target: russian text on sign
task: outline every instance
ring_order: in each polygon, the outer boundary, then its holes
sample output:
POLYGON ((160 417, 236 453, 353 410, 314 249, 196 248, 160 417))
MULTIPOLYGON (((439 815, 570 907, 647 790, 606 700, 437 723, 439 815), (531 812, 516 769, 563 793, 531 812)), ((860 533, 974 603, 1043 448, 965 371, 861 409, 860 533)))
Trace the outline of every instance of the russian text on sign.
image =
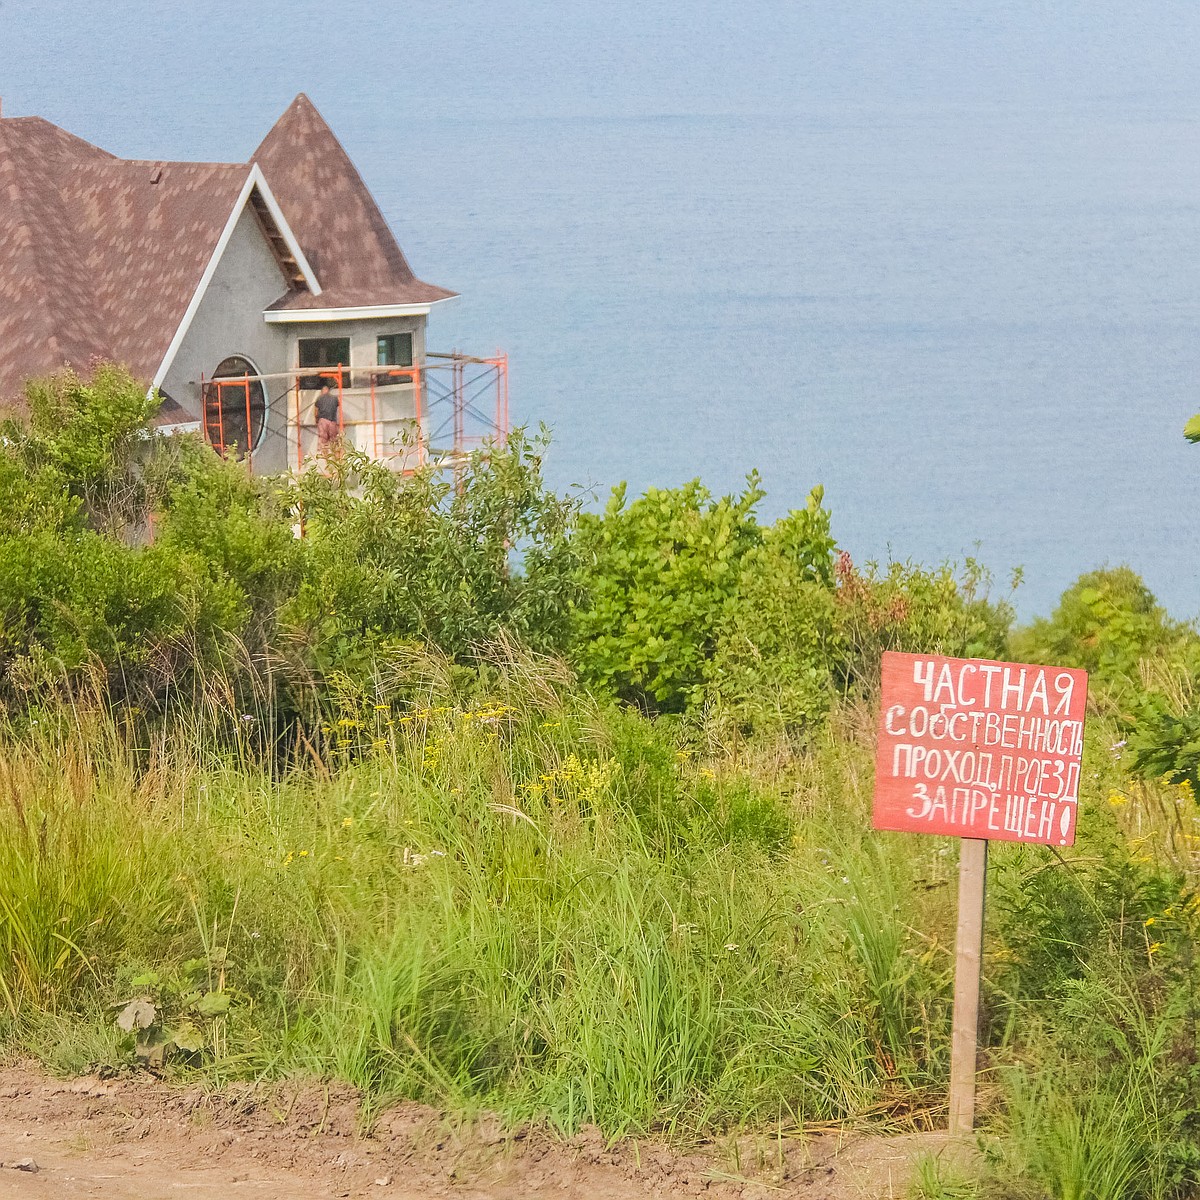
POLYGON ((1082 751, 1086 684, 1085 672, 1054 667, 890 653, 884 655, 874 818, 875 827, 1065 845, 1073 843, 1082 751))

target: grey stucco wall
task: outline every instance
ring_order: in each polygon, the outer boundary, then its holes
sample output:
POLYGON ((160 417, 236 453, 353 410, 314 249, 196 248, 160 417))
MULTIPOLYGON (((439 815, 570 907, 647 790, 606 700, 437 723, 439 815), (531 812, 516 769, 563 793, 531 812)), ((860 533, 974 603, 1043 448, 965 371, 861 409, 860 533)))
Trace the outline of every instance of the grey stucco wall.
POLYGON ((395 333, 411 332, 414 336, 414 361, 423 362, 425 354, 425 332, 427 321, 426 316, 411 316, 320 322, 297 322, 284 327, 289 330, 292 365, 298 365, 298 340, 302 338, 350 338, 351 365, 356 368, 376 365, 376 337, 395 333))
MULTIPOLYGON (((287 330, 289 367, 297 367, 299 363, 299 340, 311 338, 348 338, 350 342, 350 367, 355 370, 352 382, 365 385, 364 375, 356 369, 377 366, 377 337, 396 333, 413 333, 413 363, 424 364, 426 352, 425 340, 427 320, 425 315, 321 322, 299 322, 279 327, 287 330)), ((376 425, 370 425, 370 392, 367 386, 349 388, 343 395, 343 405, 347 441, 366 453, 395 454, 402 445, 415 417, 414 389, 412 385, 395 385, 376 389, 376 425)), ((304 455, 307 459, 315 450, 312 408, 316 392, 301 392, 302 441, 304 455)), ((295 443, 290 451, 295 464, 295 443)))
MULTIPOLYGON (((201 420, 200 380, 210 377, 222 360, 235 354, 249 359, 262 374, 281 373, 291 365, 288 358, 289 339, 286 327, 266 324, 262 311, 286 290, 281 271, 249 207, 242 213, 162 387, 178 403, 201 420)), ((254 472, 282 471, 288 466, 286 435, 288 397, 285 380, 264 380, 267 397, 267 414, 263 438, 254 452, 254 472)))

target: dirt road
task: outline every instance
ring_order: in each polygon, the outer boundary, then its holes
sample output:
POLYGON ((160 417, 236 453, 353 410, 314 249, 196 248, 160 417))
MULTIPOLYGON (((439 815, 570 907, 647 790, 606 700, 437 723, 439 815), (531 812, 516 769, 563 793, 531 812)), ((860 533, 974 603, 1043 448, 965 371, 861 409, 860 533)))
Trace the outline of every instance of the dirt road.
POLYGON ((349 1197, 377 1200, 630 1200, 701 1195, 728 1200, 880 1200, 903 1197, 913 1157, 947 1152, 945 1134, 918 1134, 889 1138, 827 1133, 780 1140, 743 1138, 683 1154, 651 1141, 630 1139, 609 1147, 597 1130, 587 1130, 566 1142, 539 1131, 505 1132, 490 1118, 458 1127, 433 1110, 407 1103, 385 1112, 363 1136, 357 1098, 351 1090, 334 1086, 235 1088, 218 1093, 170 1086, 149 1078, 55 1081, 30 1069, 8 1069, 0 1072, 0 1200, 47 1200, 70 1196, 108 1200, 235 1200, 239 1197, 302 1200, 349 1197))

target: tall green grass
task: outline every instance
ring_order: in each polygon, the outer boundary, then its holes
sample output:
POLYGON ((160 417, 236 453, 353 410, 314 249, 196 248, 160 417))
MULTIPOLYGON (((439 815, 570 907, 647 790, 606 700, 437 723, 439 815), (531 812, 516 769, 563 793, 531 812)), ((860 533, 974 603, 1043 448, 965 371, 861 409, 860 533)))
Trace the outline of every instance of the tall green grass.
MULTIPOLYGON (((371 1105, 409 1096, 461 1113, 493 1108, 510 1120, 689 1136, 731 1127, 800 1128, 813 1122, 872 1120, 923 1128, 943 1120, 951 984, 955 848, 950 841, 870 832, 870 722, 847 710, 809 747, 714 745, 701 727, 649 720, 588 698, 546 667, 505 658, 466 684, 442 670, 407 689, 407 708, 348 694, 322 727, 289 736, 288 753, 262 753, 263 712, 218 712, 155 728, 93 709, 66 709, 0 729, 0 1038, 11 1053, 36 1053, 62 1069, 133 1060, 133 1039, 115 1028, 115 1007, 149 989, 165 1010, 211 990, 230 1006, 206 1019, 203 1049, 175 1054, 166 1066, 223 1079, 315 1075, 353 1082, 371 1105)), ((1190 861, 1200 815, 1184 790, 1129 784, 1114 753, 1092 738, 1079 848, 1061 861, 1038 849, 997 846, 993 861, 986 992, 985 1126, 1002 1139, 989 1171, 1001 1195, 1170 1198, 1188 1195, 1197 1143, 1190 861)))
MULTIPOLYGON (((517 1120, 544 1119, 567 1130, 592 1121, 611 1131, 661 1129, 689 1132, 747 1122, 800 1122, 923 1112, 943 1073, 948 979, 911 929, 947 926, 943 903, 909 887, 914 870, 942 867, 931 845, 875 847, 866 834, 866 747, 859 747, 852 783, 840 771, 835 798, 817 761, 802 759, 768 785, 751 770, 688 750, 675 731, 575 694, 515 663, 494 679, 490 696, 456 696, 408 710, 359 703, 324 729, 323 750, 284 769, 255 766, 248 756, 210 754, 186 730, 153 739, 95 716, 0 732, 0 980, 10 1045, 47 1045, 81 1022, 100 1030, 148 970, 167 980, 188 960, 220 961, 222 986, 233 998, 219 1044, 224 1053, 189 1060, 221 1076, 306 1072, 349 1079, 377 1101, 404 1095, 459 1109, 490 1106, 517 1120)), ((830 770, 847 753, 829 743, 830 770)))

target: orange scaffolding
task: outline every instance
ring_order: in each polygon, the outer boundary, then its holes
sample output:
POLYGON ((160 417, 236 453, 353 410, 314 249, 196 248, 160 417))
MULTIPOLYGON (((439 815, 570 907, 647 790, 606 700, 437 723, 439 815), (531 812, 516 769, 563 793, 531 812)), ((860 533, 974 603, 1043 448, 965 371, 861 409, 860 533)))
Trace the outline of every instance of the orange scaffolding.
POLYGON ((425 362, 408 365, 297 367, 286 372, 200 379, 205 439, 224 457, 233 454, 254 471, 256 455, 274 465, 265 469, 301 471, 321 458, 314 407, 321 382, 327 380, 337 395, 340 447, 350 446, 396 470, 409 473, 429 463, 458 468, 471 451, 489 442, 504 445, 509 431, 508 358, 503 352, 487 358, 454 352, 427 354, 425 362), (256 384, 261 388, 262 418, 256 431, 253 398, 256 384), (283 436, 286 445, 269 453, 263 449, 263 440, 283 436), (287 421, 271 421, 271 409, 283 402, 287 421))
POLYGON ((251 389, 252 377, 248 376, 215 378, 205 382, 202 375, 201 388, 204 433, 207 441, 225 458, 231 450, 240 458, 244 458, 249 468, 253 470, 253 427, 251 389), (236 438, 228 440, 225 422, 226 411, 236 412, 241 403, 236 399, 227 405, 225 395, 228 391, 244 393, 245 443, 239 445, 236 438))

